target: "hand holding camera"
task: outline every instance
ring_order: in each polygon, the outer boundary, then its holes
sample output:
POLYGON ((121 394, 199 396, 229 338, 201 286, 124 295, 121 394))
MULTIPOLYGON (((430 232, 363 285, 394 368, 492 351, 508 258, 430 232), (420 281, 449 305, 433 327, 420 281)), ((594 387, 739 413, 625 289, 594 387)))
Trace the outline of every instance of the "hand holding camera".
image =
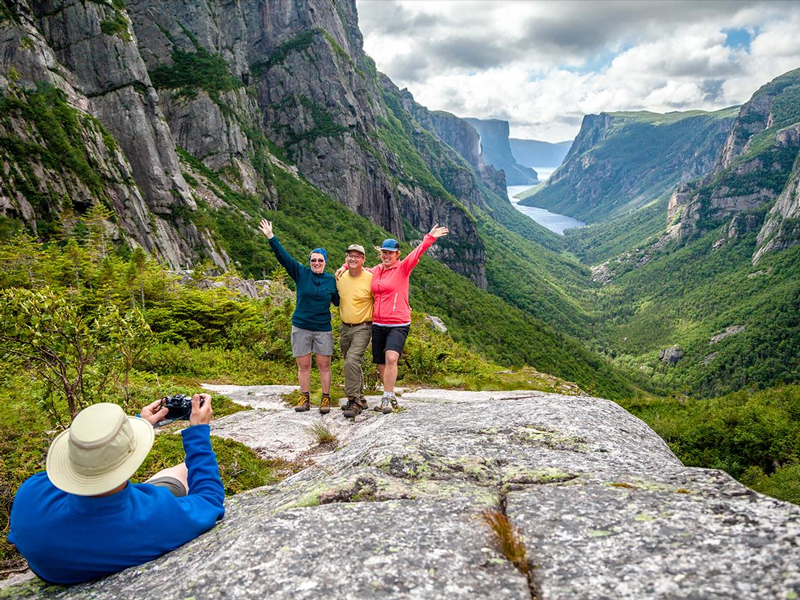
POLYGON ((210 423, 212 414, 211 403, 211 398, 209 394, 197 394, 190 396, 183 394, 175 394, 171 396, 162 398, 143 408, 141 412, 141 417, 149 421, 153 426, 160 427, 178 420, 190 420, 190 425, 205 424, 210 423))

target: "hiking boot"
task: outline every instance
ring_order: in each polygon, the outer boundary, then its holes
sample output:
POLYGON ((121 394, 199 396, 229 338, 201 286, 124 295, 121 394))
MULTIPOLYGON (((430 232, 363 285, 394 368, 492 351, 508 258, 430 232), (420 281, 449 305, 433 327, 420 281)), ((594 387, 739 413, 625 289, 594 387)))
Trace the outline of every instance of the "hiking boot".
POLYGON ((392 409, 391 402, 389 397, 382 397, 380 405, 375 407, 375 410, 380 412, 384 414, 388 414, 392 413, 392 409))
POLYGON ((319 409, 320 414, 326 414, 330 412, 330 396, 327 394, 323 394, 321 400, 320 404, 319 409))
POLYGON ((363 411, 368 409, 368 405, 366 400, 364 397, 360 397, 362 398, 356 400, 356 402, 360 407, 363 411))
POLYGON ((399 407, 398 401, 396 397, 392 396, 390 400, 390 403, 393 410, 397 410, 399 407))
POLYGON ((305 412, 310 410, 310 400, 308 394, 302 394, 302 398, 299 404, 297 404, 294 408, 296 412, 305 412))
POLYGON ((347 418, 354 418, 363 411, 362 410, 361 405, 357 402, 349 398, 347 404, 344 408, 343 415, 347 418))

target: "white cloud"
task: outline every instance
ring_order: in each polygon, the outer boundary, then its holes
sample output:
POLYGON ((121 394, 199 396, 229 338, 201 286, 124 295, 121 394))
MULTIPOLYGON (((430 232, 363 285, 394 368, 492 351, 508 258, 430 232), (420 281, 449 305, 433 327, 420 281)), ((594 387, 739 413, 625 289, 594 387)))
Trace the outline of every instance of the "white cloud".
POLYGON ((714 110, 746 101, 756 89, 773 78, 800 65, 800 3, 762 0, 704 2, 700 1, 516 2, 459 1, 357 0, 366 50, 399 87, 407 87, 422 105, 464 116, 510 120, 512 136, 561 141, 575 136, 584 114, 618 110, 650 110, 659 112, 694 109, 714 110), (727 30, 747 30, 754 36, 749 47, 727 47, 727 30))

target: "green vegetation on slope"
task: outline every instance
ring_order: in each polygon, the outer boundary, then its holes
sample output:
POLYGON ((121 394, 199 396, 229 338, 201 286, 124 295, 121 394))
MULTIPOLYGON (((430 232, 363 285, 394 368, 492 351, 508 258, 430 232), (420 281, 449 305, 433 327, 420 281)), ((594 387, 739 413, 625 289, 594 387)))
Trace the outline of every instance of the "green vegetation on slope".
POLYGON ((639 398, 635 401, 621 403, 625 408, 648 423, 670 446, 677 456, 688 466, 722 469, 755 490, 780 499, 800 504, 800 386, 786 386, 750 394, 741 391, 716 398, 703 400, 670 398, 656 399, 639 398))
POLYGON ((628 364, 631 370, 646 374, 655 389, 680 391, 701 396, 713 396, 741 389, 758 389, 800 379, 800 263, 800 247, 767 256, 754 268, 751 262, 755 233, 713 249, 714 242, 722 235, 718 230, 682 247, 661 253, 655 252, 645 267, 633 268, 617 281, 603 289, 601 296, 604 333, 620 353, 616 360, 619 365, 628 364), (658 361, 659 349, 678 343, 687 354, 676 366, 668 367, 658 361), (712 343, 711 338, 730 327, 741 327, 745 330, 712 343))
POLYGON ((613 257, 623 254, 629 250, 642 247, 657 234, 665 230, 668 199, 663 198, 648 205, 594 224, 579 228, 568 229, 564 233, 564 243, 569 250, 585 264, 598 264, 613 257))
POLYGON ((74 175, 99 198, 103 197, 104 183, 93 167, 85 137, 86 129, 99 129, 111 149, 117 144, 111 135, 94 119, 79 112, 68 104, 64 92, 48 84, 41 84, 33 91, 17 90, 10 92, 0 100, 0 157, 7 157, 10 173, 3 175, 7 183, 18 191, 42 214, 47 215, 52 207, 60 201, 36 175, 33 168, 35 161, 65 176, 74 175), (11 119, 22 119, 28 127, 29 142, 10 133, 14 130, 11 119))
POLYGON ((218 102, 220 93, 235 90, 243 85, 242 81, 231 75, 224 59, 221 55, 211 53, 203 47, 197 47, 194 52, 186 52, 175 46, 172 51, 172 65, 159 65, 150 71, 151 82, 158 89, 177 89, 182 96, 195 97, 199 89, 207 92, 211 98, 218 102))

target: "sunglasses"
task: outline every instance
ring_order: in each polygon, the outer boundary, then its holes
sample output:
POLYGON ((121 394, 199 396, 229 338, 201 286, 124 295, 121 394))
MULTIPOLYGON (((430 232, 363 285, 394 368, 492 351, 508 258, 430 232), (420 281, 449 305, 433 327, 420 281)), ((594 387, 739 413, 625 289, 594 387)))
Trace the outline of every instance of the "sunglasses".
POLYGON ((323 263, 325 262, 324 259, 313 259, 313 258, 309 260, 311 261, 309 262, 314 263, 323 263))

